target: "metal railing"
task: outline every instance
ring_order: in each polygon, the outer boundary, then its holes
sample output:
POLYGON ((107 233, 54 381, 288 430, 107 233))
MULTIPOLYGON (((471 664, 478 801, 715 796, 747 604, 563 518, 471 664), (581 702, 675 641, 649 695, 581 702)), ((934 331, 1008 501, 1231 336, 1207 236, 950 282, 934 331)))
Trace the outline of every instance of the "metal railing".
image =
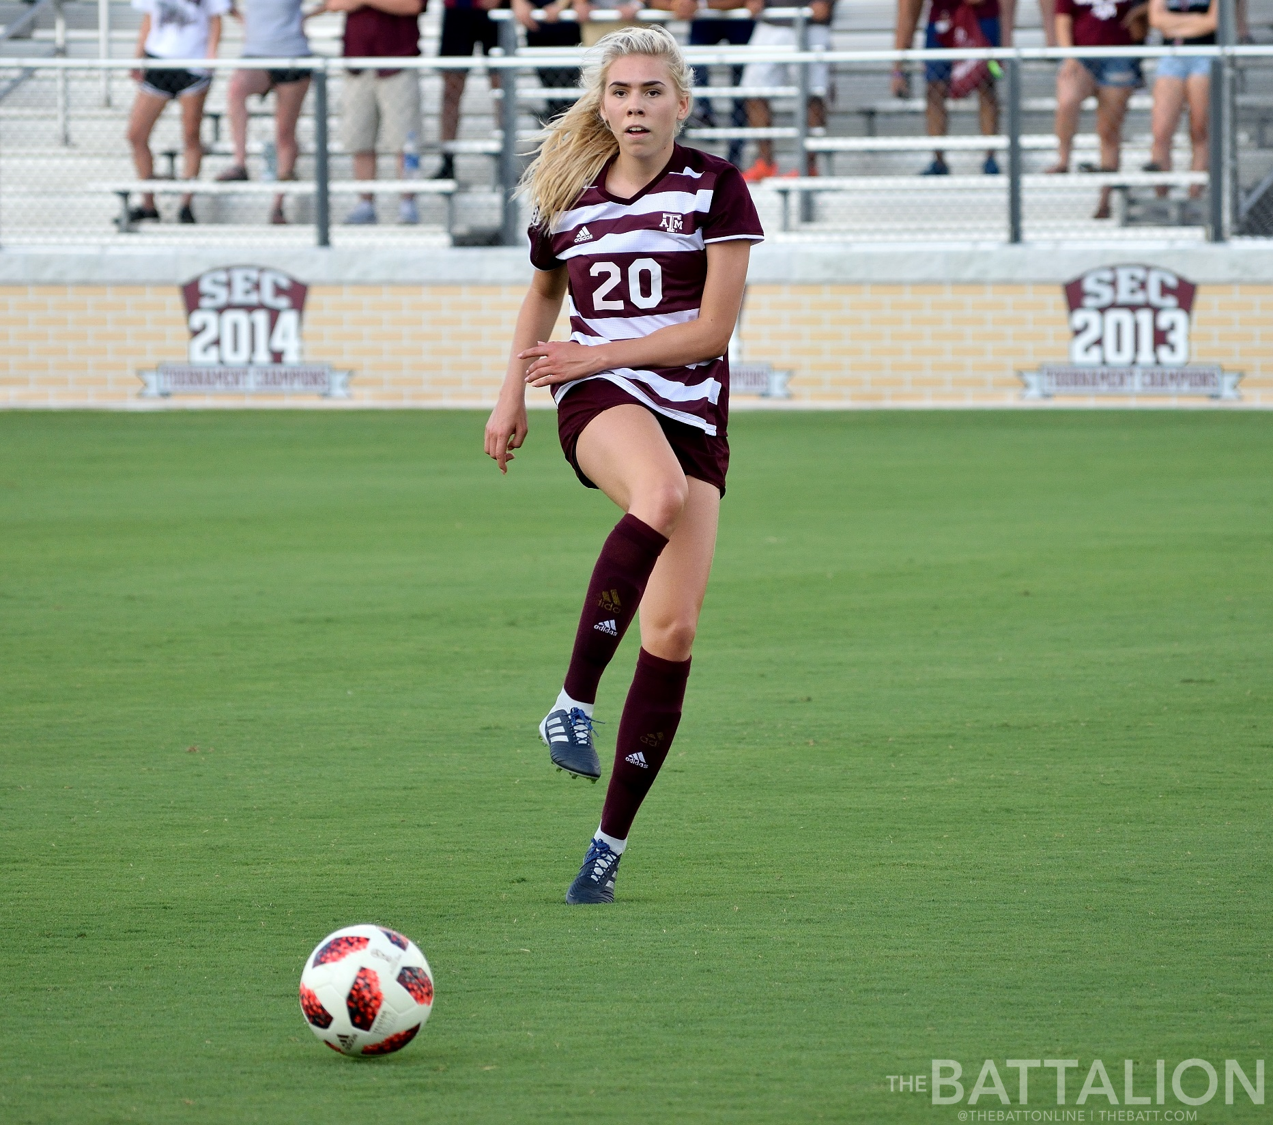
MULTIPOLYGON (((791 126, 688 129, 690 142, 772 139, 784 142, 798 159, 945 149, 1006 154, 1006 169, 1000 178, 955 176, 941 182, 940 189, 1002 204, 1001 238, 1017 243, 1045 226, 1027 216, 1026 197, 1082 188, 1110 189, 1125 212, 1128 192, 1205 188, 1205 236, 1217 242, 1238 231, 1249 206, 1239 190, 1237 120, 1243 97, 1238 90, 1238 71, 1259 64, 1273 77, 1273 46, 1061 48, 995 48, 980 50, 802 50, 808 9, 791 9, 799 45, 791 50, 756 47, 688 47, 685 56, 693 65, 735 67, 755 62, 795 67, 793 84, 772 86, 713 86, 696 91, 699 96, 782 100, 792 104, 791 126), (1027 156, 1049 143, 1046 135, 1026 133, 1025 115, 1046 112, 1046 98, 1027 98, 1023 80, 1027 68, 1051 67, 1063 59, 1134 58, 1153 60, 1171 56, 1202 57, 1211 60, 1210 172, 1103 172, 1085 177, 1034 175, 1026 166, 1027 156), (1004 131, 988 135, 964 134, 940 138, 923 135, 832 135, 809 128, 804 108, 812 95, 810 73, 813 66, 829 66, 839 75, 884 74, 887 67, 963 59, 994 60, 1003 70, 1004 131)), ((525 238, 515 188, 536 132, 523 124, 523 106, 573 97, 572 91, 524 85, 523 77, 543 66, 579 66, 587 53, 582 49, 528 49, 518 45, 518 25, 510 18, 499 19, 501 49, 489 57, 361 59, 321 57, 249 60, 252 68, 308 70, 312 75, 313 185, 278 185, 279 194, 313 195, 315 240, 320 247, 332 244, 331 184, 347 192, 351 180, 333 177, 330 83, 349 69, 394 68, 424 75, 459 70, 498 73, 501 87, 492 92, 497 125, 487 141, 472 146, 494 158, 500 241, 511 246, 525 238)), ((932 180, 868 174, 771 180, 763 187, 780 203, 786 229, 832 229, 835 223, 818 220, 819 201, 850 200, 875 192, 897 197, 938 188, 932 180)), ((56 92, 56 135, 61 145, 70 146, 72 108, 66 92, 68 75, 101 72, 104 104, 109 104, 111 75, 137 66, 135 59, 66 59, 65 21, 60 20, 60 0, 40 0, 28 19, 50 6, 59 18, 53 57, 0 57, 0 99, 35 74, 51 74, 56 92)), ((199 67, 220 73, 244 67, 243 59, 146 60, 145 67, 156 70, 199 67)), ((13 188, 17 149, 0 144, 0 154, 9 164, 0 186, 13 188)), ((202 191, 199 181, 149 186, 168 193, 202 191)), ((1273 98, 1265 98, 1258 110, 1273 119, 1273 98)), ((669 12, 646 12, 641 18, 667 21, 669 12)), ((394 179, 391 190, 407 192, 411 186, 394 179)), ((101 41, 106 42, 110 26, 103 16, 101 41)), ((366 189, 387 190, 384 180, 366 189)), ((1259 137, 1264 141, 1264 117, 1260 116, 1259 137)), ((100 190, 121 192, 118 183, 100 190)), ((231 185, 214 190, 233 193, 231 185)))

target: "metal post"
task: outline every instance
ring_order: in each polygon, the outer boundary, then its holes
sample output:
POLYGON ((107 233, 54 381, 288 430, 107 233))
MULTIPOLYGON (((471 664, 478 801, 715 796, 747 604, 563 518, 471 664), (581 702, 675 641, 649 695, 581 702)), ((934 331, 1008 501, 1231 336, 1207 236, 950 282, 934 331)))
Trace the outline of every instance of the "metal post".
POLYGON ((1225 99, 1223 95, 1226 73, 1225 61, 1221 56, 1212 60, 1210 78, 1209 126, 1208 237, 1211 242, 1225 242, 1225 203, 1224 180, 1225 146, 1224 142, 1225 120, 1225 99))
MULTIPOLYGON (((1232 148, 1229 134, 1234 125, 1233 103, 1231 99, 1230 80, 1231 65, 1228 59, 1221 57, 1213 60, 1211 65, 1209 111, 1209 180, 1208 189, 1210 241, 1225 242, 1230 222, 1236 213, 1231 207, 1229 198, 1235 187, 1230 181, 1235 170, 1230 163, 1232 148)), ((1223 47, 1236 42, 1234 0, 1219 0, 1216 42, 1223 47)))
POLYGON ((1008 235, 1010 243, 1016 244, 1022 242, 1022 161, 1021 138, 1021 59, 1015 56, 1006 60, 1008 110, 1007 119, 1009 143, 1008 154, 1008 235))
POLYGON ((325 60, 321 66, 315 69, 312 76, 314 94, 315 166, 315 220, 317 246, 330 247, 330 186, 328 127, 328 78, 325 60))
MULTIPOLYGON (((109 6, 110 0, 98 0, 98 23, 99 57, 103 60, 107 60, 111 57, 110 42, 110 11, 109 6)), ((102 104, 105 108, 111 106, 111 71, 104 67, 101 74, 102 104)))
MULTIPOLYGON (((57 112, 59 143, 65 147, 70 145, 68 106, 68 73, 66 69, 59 69, 56 82, 57 112)), ((54 0, 55 23, 54 28, 54 55, 63 58, 66 54, 67 32, 65 14, 62 0, 54 0)))
MULTIPOLYGON (((806 56, 808 52, 808 38, 805 8, 795 8, 793 23, 797 50, 803 55, 797 66, 797 80, 798 92, 795 123, 797 142, 797 176, 805 176, 807 171, 808 147, 808 116, 811 97, 809 68, 810 60, 806 56)), ((812 195, 801 190, 798 194, 798 223, 812 221, 812 195)))
MULTIPOLYGON (((518 246, 524 237, 519 227, 519 208, 515 196, 520 170, 520 163, 517 151, 518 104, 517 95, 518 82, 516 68, 500 70, 501 92, 499 115, 502 134, 499 164, 499 176, 502 199, 501 222, 501 245, 518 246)), ((515 20, 507 19, 499 24, 500 43, 506 58, 518 55, 518 35, 515 20)))
MULTIPOLYGON (((1238 60, 1229 55, 1225 60, 1224 113, 1224 137, 1223 141, 1224 161, 1225 212, 1224 217, 1226 232, 1237 231, 1240 213, 1240 182, 1238 162, 1237 131, 1238 126, 1237 97, 1239 82, 1238 60)), ((1224 47, 1235 46, 1237 39, 1235 0, 1219 0, 1217 42, 1224 47)))

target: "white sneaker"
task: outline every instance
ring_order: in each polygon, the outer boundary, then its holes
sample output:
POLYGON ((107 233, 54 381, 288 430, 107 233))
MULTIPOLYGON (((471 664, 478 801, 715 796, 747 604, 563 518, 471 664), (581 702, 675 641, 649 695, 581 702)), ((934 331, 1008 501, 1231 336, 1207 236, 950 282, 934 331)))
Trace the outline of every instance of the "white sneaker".
POLYGON ((360 200, 353 210, 346 216, 345 223, 349 225, 372 225, 378 222, 374 201, 360 200))
POLYGON ((400 200, 398 215, 398 223, 405 225, 417 225, 420 221, 416 202, 414 198, 400 200))

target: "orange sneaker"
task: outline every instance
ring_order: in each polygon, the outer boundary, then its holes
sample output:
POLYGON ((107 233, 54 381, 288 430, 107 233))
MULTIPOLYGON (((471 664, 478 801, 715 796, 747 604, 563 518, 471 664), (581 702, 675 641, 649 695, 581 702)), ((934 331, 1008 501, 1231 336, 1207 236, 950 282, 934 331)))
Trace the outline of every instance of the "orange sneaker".
POLYGON ((776 163, 764 161, 758 158, 753 165, 743 173, 743 177, 746 182, 753 183, 759 182, 777 175, 778 169, 776 163))

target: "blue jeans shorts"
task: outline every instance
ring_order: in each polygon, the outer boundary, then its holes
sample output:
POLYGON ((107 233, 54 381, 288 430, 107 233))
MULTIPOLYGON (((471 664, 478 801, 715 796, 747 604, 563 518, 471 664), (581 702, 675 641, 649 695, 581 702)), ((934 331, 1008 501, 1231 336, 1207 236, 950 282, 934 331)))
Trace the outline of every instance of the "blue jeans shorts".
POLYGON ((1212 60, 1206 57, 1190 56, 1165 56, 1157 60, 1156 77, 1186 80, 1195 76, 1209 78, 1212 60))
POLYGON ((1144 85, 1140 60, 1132 58, 1084 58, 1079 61, 1091 73, 1098 87, 1138 88, 1144 85))
MULTIPOLYGON (((925 63, 925 78, 928 83, 950 82, 952 71, 950 63, 930 60, 925 63)), ((982 33, 992 46, 1000 46, 1000 23, 997 17, 977 20, 982 33)), ((926 49, 941 49, 943 45, 940 41, 935 24, 930 22, 927 27, 924 45, 926 49)))

